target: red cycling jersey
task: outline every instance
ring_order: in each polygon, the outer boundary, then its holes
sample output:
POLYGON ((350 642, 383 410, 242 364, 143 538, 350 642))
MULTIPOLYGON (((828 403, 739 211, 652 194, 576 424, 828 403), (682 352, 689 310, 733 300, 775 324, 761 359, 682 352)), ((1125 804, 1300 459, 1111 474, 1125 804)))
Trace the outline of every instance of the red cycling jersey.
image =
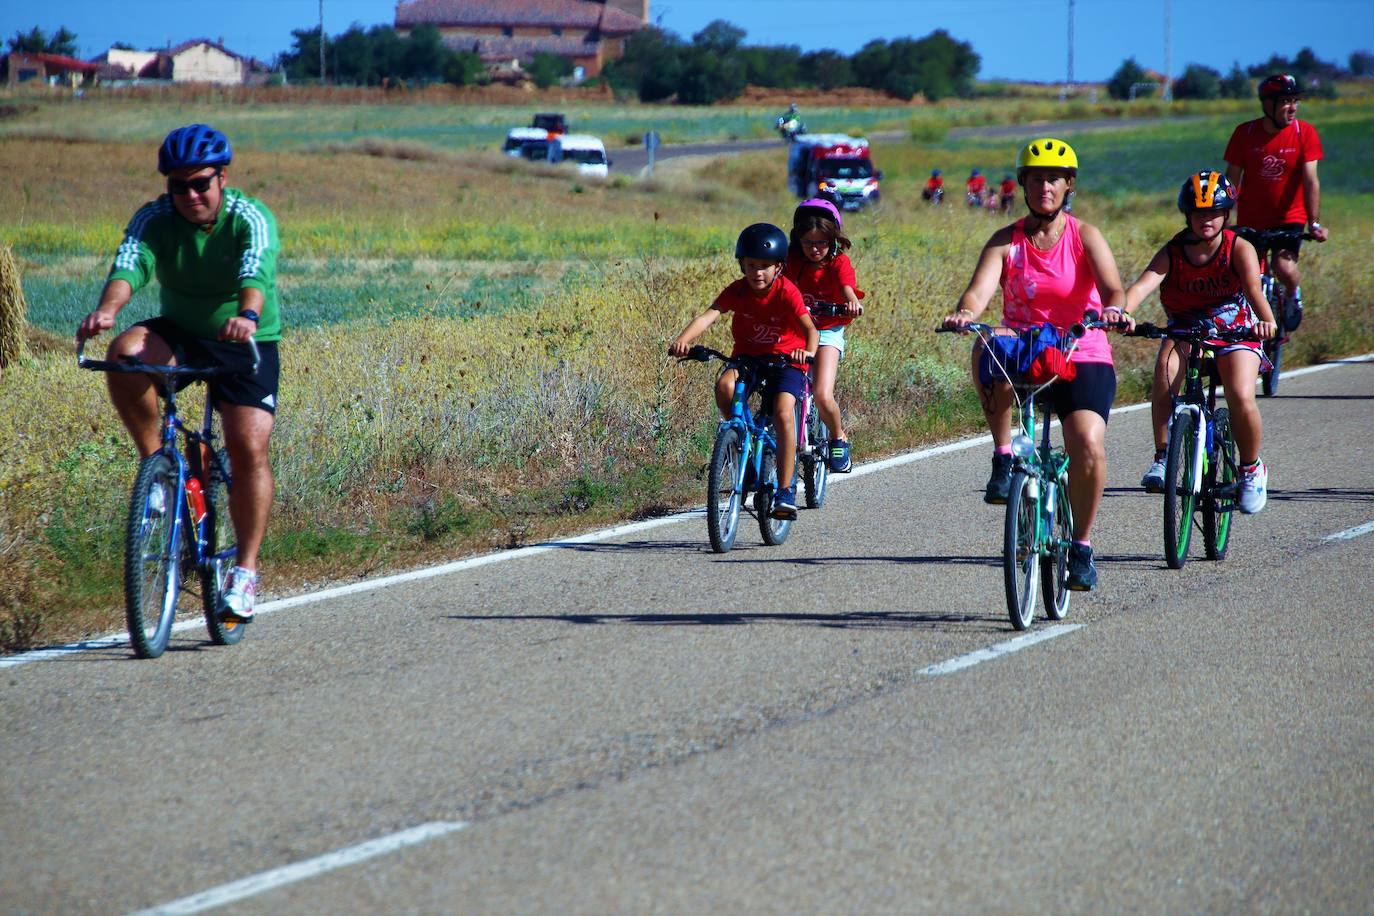
POLYGON ((800 318, 809 314, 801 293, 791 281, 781 274, 762 297, 756 294, 743 278, 735 281, 719 294, 712 307, 724 313, 733 311, 731 329, 734 340, 732 355, 770 356, 788 354, 795 350, 806 348, 807 340, 800 318))
MULTIPOLYGON (((807 306, 820 302, 842 304, 846 301, 842 286, 856 287, 857 283, 854 269, 848 256, 842 252, 824 262, 819 263, 808 260, 804 255, 789 253, 784 275, 794 283, 801 292, 807 306)), ((847 326, 853 319, 853 315, 812 316, 818 330, 847 326)), ((862 299, 863 294, 856 289, 856 295, 862 299)))
POLYGON ((1232 255, 1236 234, 1227 228, 1222 235, 1222 242, 1217 252, 1203 265, 1195 265, 1189 260, 1184 249, 1185 241, 1194 237, 1187 230, 1178 233, 1166 246, 1169 257, 1168 272, 1160 288, 1161 303, 1172 321, 1193 321, 1211 318, 1243 296, 1241 282, 1232 265, 1232 255))
POLYGON ((1302 192, 1304 163, 1323 159, 1323 151, 1317 131, 1311 124, 1297 119, 1275 134, 1269 134, 1264 128, 1262 118, 1236 126, 1223 156, 1226 162, 1244 170, 1238 193, 1238 224, 1257 228, 1270 228, 1286 224, 1306 224, 1309 218, 1302 192))

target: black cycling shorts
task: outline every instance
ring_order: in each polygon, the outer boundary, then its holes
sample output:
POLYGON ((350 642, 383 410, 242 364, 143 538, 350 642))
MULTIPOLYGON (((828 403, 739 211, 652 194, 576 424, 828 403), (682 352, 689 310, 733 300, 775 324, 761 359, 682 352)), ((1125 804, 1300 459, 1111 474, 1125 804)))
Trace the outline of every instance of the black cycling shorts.
POLYGON ((1044 394, 1062 423, 1071 412, 1085 409, 1097 412, 1107 423, 1116 392, 1117 380, 1114 366, 1109 363, 1075 363, 1077 370, 1075 378, 1067 382, 1061 381, 1052 385, 1044 394))
MULTIPOLYGON (((221 365, 231 367, 243 366, 245 374, 218 376, 207 381, 213 402, 217 405, 253 406, 275 415, 280 370, 277 342, 258 342, 260 361, 256 374, 246 374, 251 365, 251 352, 245 344, 200 338, 186 332, 167 317, 160 316, 137 323, 166 342, 179 365, 221 365)), ((192 383, 189 379, 178 380, 178 390, 192 383)))

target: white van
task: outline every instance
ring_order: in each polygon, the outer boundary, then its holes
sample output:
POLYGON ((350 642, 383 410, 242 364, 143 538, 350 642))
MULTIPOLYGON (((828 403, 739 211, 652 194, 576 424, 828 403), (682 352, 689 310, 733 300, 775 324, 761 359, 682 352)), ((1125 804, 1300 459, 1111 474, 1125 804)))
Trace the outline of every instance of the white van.
POLYGON ((611 162, 607 157, 603 142, 594 136, 578 134, 566 134, 549 140, 548 159, 549 163, 574 162, 580 174, 606 178, 611 162))
POLYGON ((543 128, 517 127, 508 132, 503 148, 506 154, 513 157, 522 157, 536 161, 544 161, 548 154, 549 132, 543 128))

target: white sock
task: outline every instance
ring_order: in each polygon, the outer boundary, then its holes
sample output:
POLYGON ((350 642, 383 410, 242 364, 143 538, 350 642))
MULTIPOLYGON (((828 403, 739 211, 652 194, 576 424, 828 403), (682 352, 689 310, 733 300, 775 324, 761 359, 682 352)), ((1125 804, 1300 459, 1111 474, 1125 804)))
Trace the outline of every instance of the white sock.
POLYGON ((1301 301, 1302 298, 1300 285, 1294 287, 1294 289, 1288 294, 1286 302, 1290 305, 1301 301))

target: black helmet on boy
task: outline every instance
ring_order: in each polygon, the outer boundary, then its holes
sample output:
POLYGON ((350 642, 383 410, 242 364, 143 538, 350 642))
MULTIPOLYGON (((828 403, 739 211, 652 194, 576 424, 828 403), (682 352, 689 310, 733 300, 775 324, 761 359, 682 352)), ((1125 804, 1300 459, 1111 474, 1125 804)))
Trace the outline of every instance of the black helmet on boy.
POLYGON ((756 223, 745 228, 739 235, 735 248, 735 259, 743 259, 747 258, 768 261, 783 262, 787 260, 789 241, 787 234, 781 229, 769 223, 756 223))
POLYGON ((1178 208, 1185 216, 1194 212, 1219 210, 1224 211, 1232 209, 1236 204, 1235 188, 1222 172, 1206 169, 1193 173, 1180 187, 1177 203, 1178 208))

